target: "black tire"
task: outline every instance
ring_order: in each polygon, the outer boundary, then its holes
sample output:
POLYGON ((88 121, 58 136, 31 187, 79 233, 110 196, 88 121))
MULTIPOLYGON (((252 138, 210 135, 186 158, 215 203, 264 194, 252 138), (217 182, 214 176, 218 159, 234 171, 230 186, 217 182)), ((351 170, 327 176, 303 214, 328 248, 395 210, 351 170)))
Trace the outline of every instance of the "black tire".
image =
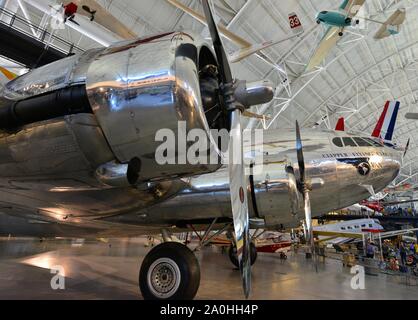
MULTIPOLYGON (((236 252, 236 249, 235 245, 231 244, 228 251, 228 255, 233 265, 237 268, 239 268, 238 259, 236 252)), ((250 250, 251 264, 252 266, 255 262, 257 258, 257 250, 254 243, 252 241, 250 244, 250 250)))
POLYGON ((142 263, 139 275, 139 286, 142 294, 145 300, 190 300, 194 298, 198 290, 200 282, 200 270, 198 261, 192 251, 183 244, 175 242, 165 242, 153 248, 146 256, 142 263), (165 281, 165 283, 160 282, 165 281))
POLYGON ((343 36, 343 32, 339 32, 338 34, 341 38, 343 36))

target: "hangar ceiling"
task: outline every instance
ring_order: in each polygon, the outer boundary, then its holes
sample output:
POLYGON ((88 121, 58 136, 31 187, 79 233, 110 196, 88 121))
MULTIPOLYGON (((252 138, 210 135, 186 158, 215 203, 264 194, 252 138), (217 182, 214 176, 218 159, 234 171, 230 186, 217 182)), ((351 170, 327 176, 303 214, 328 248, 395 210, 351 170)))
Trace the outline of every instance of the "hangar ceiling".
MULTIPOLYGON (((393 184, 398 185, 405 183, 418 184, 418 165, 415 161, 418 150, 418 121, 404 119, 407 112, 418 112, 418 12, 417 0, 366 0, 365 14, 376 20, 384 21, 399 7, 406 7, 407 17, 400 34, 379 41, 372 38, 379 25, 368 22, 361 23, 360 27, 349 29, 320 67, 310 72, 304 72, 310 56, 324 33, 324 28, 316 23, 315 15, 321 10, 336 10, 342 1, 337 0, 214 0, 217 18, 226 28, 252 43, 259 43, 264 40, 277 39, 289 34, 288 13, 296 11, 304 27, 305 34, 262 51, 272 64, 254 55, 232 66, 236 77, 252 80, 268 78, 277 86, 275 99, 268 105, 254 107, 254 112, 262 113, 271 118, 263 122, 256 120, 248 120, 247 127, 263 127, 267 129, 293 127, 296 119, 306 127, 316 126, 332 129, 339 117, 345 116, 347 129, 370 134, 386 100, 401 100, 401 107, 394 139, 403 145, 411 137, 410 149, 405 158, 401 174, 393 184)), ((172 30, 192 30, 208 37, 208 32, 205 26, 186 13, 176 8, 166 0, 97 0, 108 10, 136 34, 142 36, 172 30)), ((29 0, 0 0, 0 4, 11 12, 24 17, 36 27, 50 28, 45 13, 31 5, 29 0)), ((55 36, 75 45, 82 50, 102 46, 98 42, 70 28, 53 32, 55 36)), ((195 11, 202 12, 200 0, 177 0, 195 11)), ((224 38, 227 50, 233 51, 239 47, 224 38)), ((40 36, 37 29, 33 30, 27 26, 20 26, 35 36, 40 36)), ((1 14, 0 20, 10 22, 11 18, 1 14)), ((51 45, 61 46, 56 38, 51 45)), ((53 3, 57 1, 42 0, 38 2, 53 3)))

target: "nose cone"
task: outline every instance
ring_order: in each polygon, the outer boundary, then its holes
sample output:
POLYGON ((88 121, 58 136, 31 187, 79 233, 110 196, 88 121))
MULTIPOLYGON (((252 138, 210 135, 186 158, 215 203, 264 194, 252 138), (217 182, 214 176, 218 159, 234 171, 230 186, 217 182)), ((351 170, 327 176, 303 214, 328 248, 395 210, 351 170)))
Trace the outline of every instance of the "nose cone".
POLYGON ((339 203, 341 208, 351 205, 366 198, 370 197, 371 193, 369 186, 372 186, 375 192, 379 192, 389 185, 396 177, 400 172, 402 153, 393 149, 380 147, 368 150, 368 152, 359 152, 355 158, 339 158, 337 161, 337 171, 339 190, 339 203))
POLYGON ((383 189, 393 181, 398 175, 401 167, 401 163, 402 153, 397 151, 388 149, 380 153, 373 155, 369 158, 370 172, 370 176, 371 182, 376 192, 377 192, 383 189))

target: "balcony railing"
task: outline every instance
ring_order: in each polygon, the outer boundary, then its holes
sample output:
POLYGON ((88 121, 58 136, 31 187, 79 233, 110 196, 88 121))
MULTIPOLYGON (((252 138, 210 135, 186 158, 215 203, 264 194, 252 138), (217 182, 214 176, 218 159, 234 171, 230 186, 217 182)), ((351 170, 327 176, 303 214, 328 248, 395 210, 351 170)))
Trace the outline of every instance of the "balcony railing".
POLYGON ((55 49, 67 55, 74 53, 81 53, 85 51, 73 43, 68 41, 48 30, 32 23, 25 18, 18 15, 3 8, 0 8, 0 23, 39 41, 45 44, 45 47, 50 47, 55 49), (32 30, 34 30, 37 36, 33 34, 32 30))

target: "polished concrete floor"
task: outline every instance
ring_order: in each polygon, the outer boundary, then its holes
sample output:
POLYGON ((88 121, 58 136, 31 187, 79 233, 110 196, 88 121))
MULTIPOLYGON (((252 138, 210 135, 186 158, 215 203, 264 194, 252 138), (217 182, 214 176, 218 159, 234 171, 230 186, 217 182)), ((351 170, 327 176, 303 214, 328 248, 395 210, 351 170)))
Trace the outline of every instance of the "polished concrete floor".
MULTIPOLYGON (((137 284, 138 273, 141 261, 150 248, 145 248, 143 239, 119 240, 111 240, 107 242, 89 242, 64 240, 44 241, 25 239, 0 239, 0 299, 142 299, 137 284), (65 290, 52 290, 50 283, 53 276, 49 269, 57 265, 63 266, 65 273, 65 290)), ((291 254, 287 261, 281 261, 278 255, 261 253, 253 269, 253 288, 252 299, 418 299, 418 287, 413 281, 407 285, 404 277, 381 274, 365 276, 365 290, 353 290, 350 284, 352 277, 348 268, 343 268, 340 261, 329 259, 319 265, 317 274, 311 264, 307 262, 302 254, 291 254)), ((201 268, 201 285, 196 299, 243 299, 239 272, 233 268, 226 254, 221 254, 219 248, 209 247, 197 253, 201 268)))

